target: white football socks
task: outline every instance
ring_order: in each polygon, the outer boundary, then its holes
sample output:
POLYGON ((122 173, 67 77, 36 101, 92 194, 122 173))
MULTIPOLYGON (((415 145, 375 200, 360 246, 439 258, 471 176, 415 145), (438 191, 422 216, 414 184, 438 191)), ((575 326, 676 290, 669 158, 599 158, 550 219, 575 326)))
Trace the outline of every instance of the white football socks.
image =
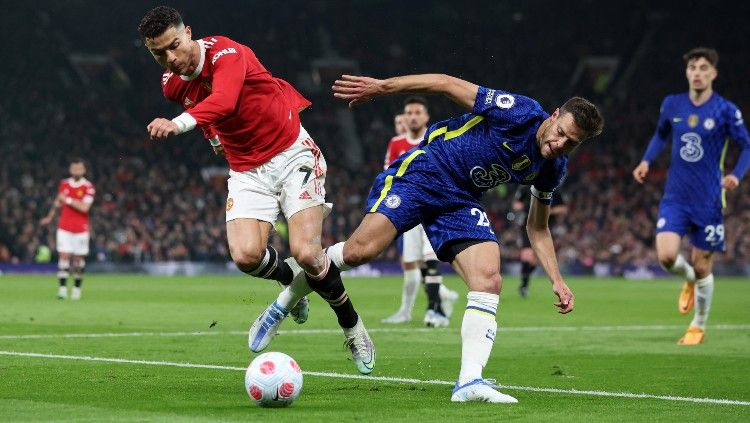
POLYGON ((666 268, 666 270, 673 274, 681 277, 685 279, 691 283, 695 282, 695 274, 694 269, 685 259, 682 254, 678 254, 676 258, 674 263, 671 268, 666 268))
POLYGON ((708 317, 712 299, 714 286, 714 278, 713 274, 710 274, 704 278, 695 281, 695 314, 690 326, 697 326, 704 331, 708 317))
POLYGON ((404 282, 402 292, 402 300, 399 312, 411 316, 421 280, 421 270, 417 267, 416 269, 404 270, 404 277, 403 275, 404 282))
POLYGON ((461 328, 462 344, 461 368, 458 382, 460 386, 475 379, 482 378, 482 370, 486 365, 494 343, 497 329, 495 318, 499 301, 499 295, 474 291, 470 291, 467 296, 468 301, 464 315, 461 328))
POLYGON ((345 242, 340 242, 327 248, 325 251, 328 256, 336 266, 341 272, 352 269, 352 267, 344 262, 343 253, 344 246, 345 242))

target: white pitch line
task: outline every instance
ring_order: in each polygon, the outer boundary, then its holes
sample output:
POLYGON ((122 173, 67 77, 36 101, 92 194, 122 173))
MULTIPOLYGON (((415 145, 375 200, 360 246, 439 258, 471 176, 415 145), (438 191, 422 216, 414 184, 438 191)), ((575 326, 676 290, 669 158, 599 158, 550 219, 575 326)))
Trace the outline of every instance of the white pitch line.
MULTIPOLYGON (((579 395, 641 399, 650 399, 724 405, 750 406, 750 401, 723 399, 687 397, 668 395, 659 395, 642 393, 616 392, 585 390, 548 388, 497 384, 500 389, 575 395, 579 395)), ((138 360, 85 356, 78 356, 10 351, 0 351, 0 355, 9 356, 87 361, 175 367, 242 371, 247 369, 243 367, 160 361, 138 360)), ((319 372, 303 371, 306 376, 365 380, 382 382, 408 383, 434 385, 454 385, 452 381, 432 380, 362 375, 355 375, 327 372, 319 372)))
MULTIPOLYGON (((141 337, 171 337, 194 336, 241 335, 246 335, 247 331, 210 331, 204 332, 196 331, 194 332, 141 332, 87 333, 57 334, 34 334, 0 335, 0 340, 7 339, 92 338, 141 337)), ((519 327, 500 327, 499 332, 574 332, 581 331, 585 332, 654 331, 682 330, 685 326, 677 325, 620 325, 618 326, 541 326, 519 327)), ((457 328, 450 329, 418 328, 408 327, 404 328, 368 328, 369 333, 418 333, 440 331, 458 331, 457 328)), ((280 330, 278 334, 341 334, 341 329, 291 329, 289 330, 280 330)), ((710 326, 710 330, 750 330, 750 324, 721 324, 710 326)))

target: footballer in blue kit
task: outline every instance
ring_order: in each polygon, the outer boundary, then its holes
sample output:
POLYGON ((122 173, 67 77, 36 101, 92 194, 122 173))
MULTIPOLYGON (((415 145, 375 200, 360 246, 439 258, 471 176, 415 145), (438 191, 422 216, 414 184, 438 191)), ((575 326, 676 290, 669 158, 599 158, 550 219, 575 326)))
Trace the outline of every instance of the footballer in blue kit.
POLYGON ((498 403, 514 403, 516 399, 495 390, 493 384, 481 375, 489 358, 497 330, 496 315, 501 285, 499 245, 489 220, 479 201, 483 193, 498 185, 510 182, 531 185, 532 198, 527 224, 530 242, 552 282, 553 292, 560 298, 556 305, 563 315, 574 309, 574 297, 560 274, 548 224, 552 194, 565 177, 569 153, 586 140, 600 133, 605 122, 595 105, 580 97, 573 97, 550 115, 535 100, 521 95, 483 87, 448 75, 427 74, 403 76, 381 80, 367 77, 343 75, 333 86, 334 96, 349 101, 350 107, 364 103, 378 96, 401 93, 433 93, 445 95, 470 113, 432 125, 419 145, 403 155, 377 177, 367 201, 367 215, 348 240, 329 247, 327 253, 335 265, 343 270, 362 264, 378 256, 397 235, 421 223, 440 260, 450 262, 469 288, 461 329, 462 341, 461 369, 450 399, 456 402, 478 401, 498 403))
POLYGON ((656 247, 660 264, 669 271, 685 279, 678 303, 678 310, 686 315, 697 302, 694 318, 685 335, 677 342, 681 345, 695 345, 703 342, 713 290, 712 253, 725 250, 725 234, 723 214, 726 190, 735 189, 750 166, 750 138, 738 107, 712 90, 712 83, 717 74, 718 55, 714 49, 696 48, 684 55, 690 92, 666 96, 662 103, 656 130, 640 163, 632 174, 641 184, 648 173, 649 166, 671 141, 671 162, 664 194, 660 204, 656 227, 656 247), (741 147, 741 153, 732 172, 724 176, 724 162, 730 137, 741 147), (681 237, 689 235, 692 246, 692 267, 680 253, 681 237))

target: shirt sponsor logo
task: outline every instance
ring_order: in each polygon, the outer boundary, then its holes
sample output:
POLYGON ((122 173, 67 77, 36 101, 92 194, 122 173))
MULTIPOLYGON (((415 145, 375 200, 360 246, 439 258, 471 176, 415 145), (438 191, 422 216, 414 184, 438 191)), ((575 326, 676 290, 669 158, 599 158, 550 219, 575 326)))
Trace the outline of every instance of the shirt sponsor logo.
POLYGON ((387 196, 384 202, 386 206, 387 207, 393 209, 394 209, 400 206, 401 202, 401 200, 399 196, 395 194, 390 194, 392 195, 387 196))
POLYGON ((512 166, 511 166, 514 171, 519 171, 524 169, 530 165, 531 163, 530 159, 525 155, 524 155, 512 161, 512 166))
POLYGON ((688 118, 688 125, 690 128, 694 128, 698 125, 699 121, 699 117, 697 115, 693 114, 690 114, 688 118))
POLYGON ((486 189, 505 183, 511 180, 511 175, 503 167, 498 164, 492 164, 489 171, 480 166, 473 167, 470 172, 470 177, 474 185, 479 188, 486 189))
POLYGON ((681 141, 687 143, 680 148, 680 157, 687 162, 697 162, 703 157, 704 151, 701 145, 702 141, 701 136, 694 132, 684 133, 680 138, 681 141))
POLYGON ((714 119, 710 118, 706 118, 708 119, 705 119, 703 125, 705 129, 710 131, 711 130, 714 128, 715 124, 715 123, 714 119))
POLYGON ((230 47, 222 50, 216 53, 212 58, 212 65, 221 57, 224 55, 229 54, 233 54, 237 53, 236 49, 232 47, 230 47))
POLYGON ((484 105, 490 105, 492 102, 492 100, 497 90, 491 89, 489 91, 488 89, 486 96, 485 95, 484 105))
POLYGON ((507 109, 511 108, 514 104, 515 103, 515 99, 512 95, 506 94, 502 94, 497 97, 496 102, 497 107, 501 108, 502 109, 507 109))

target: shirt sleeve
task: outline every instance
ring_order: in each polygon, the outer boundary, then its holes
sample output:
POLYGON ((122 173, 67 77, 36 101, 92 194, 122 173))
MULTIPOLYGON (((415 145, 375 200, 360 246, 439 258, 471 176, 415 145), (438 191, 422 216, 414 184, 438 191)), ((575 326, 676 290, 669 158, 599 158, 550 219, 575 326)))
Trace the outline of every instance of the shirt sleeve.
POLYGON ((670 97, 666 97, 663 101, 660 110, 660 115, 658 121, 656 130, 647 148, 642 160, 650 163, 654 161, 667 145, 667 142, 672 130, 669 118, 668 101, 670 97))
POLYGON ((556 189, 561 186, 567 174, 567 157, 562 157, 557 159, 547 161, 543 166, 538 176, 531 187, 531 195, 537 198, 540 202, 548 205, 552 205, 553 195, 556 189))
POLYGON ((96 192, 95 187, 93 184, 86 186, 86 191, 81 201, 87 204, 90 204, 94 202, 95 192, 96 192))
POLYGON ((524 96, 510 93, 505 91, 483 87, 479 87, 473 110, 474 114, 481 115, 503 126, 509 126, 517 123, 526 121, 529 115, 536 114, 535 112, 541 112, 541 108, 535 100, 524 96))
POLYGON ((227 40, 215 43, 210 53, 207 52, 206 58, 207 64, 213 67, 211 86, 211 94, 193 107, 187 113, 192 116, 199 127, 208 127, 218 122, 235 110, 242 87, 244 83, 247 67, 241 45, 227 40))
POLYGON ((741 150, 739 157, 732 172, 740 181, 742 179, 750 167, 750 137, 747 128, 744 123, 742 113, 736 105, 729 103, 727 110, 727 121, 729 135, 739 146, 741 150))

